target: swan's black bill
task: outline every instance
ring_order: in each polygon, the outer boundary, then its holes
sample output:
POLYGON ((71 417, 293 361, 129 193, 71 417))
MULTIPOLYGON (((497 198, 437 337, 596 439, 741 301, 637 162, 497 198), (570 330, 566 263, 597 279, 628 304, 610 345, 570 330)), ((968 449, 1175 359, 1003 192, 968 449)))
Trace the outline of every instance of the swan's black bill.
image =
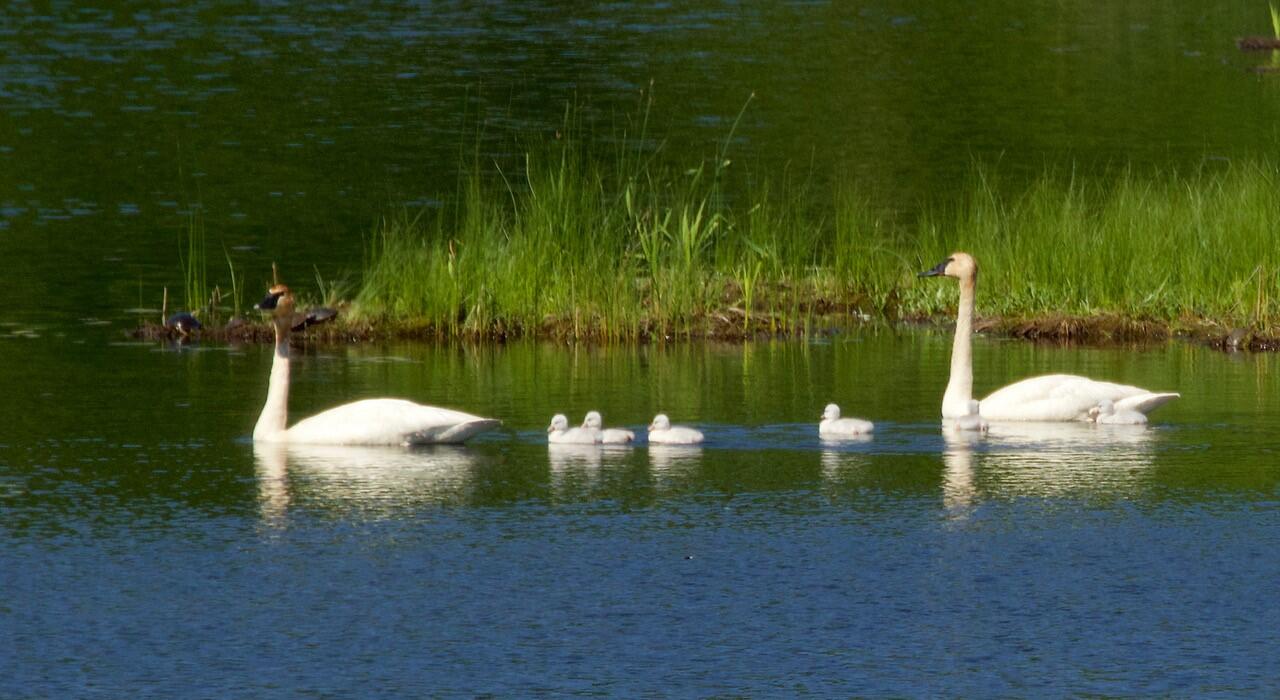
POLYGON ((945 270, 947 266, 952 260, 950 257, 929 270, 918 273, 918 277, 924 277, 941 276, 945 275, 945 270))
POLYGON ((278 301, 282 294, 283 293, 270 293, 262 301, 255 305, 255 308, 259 310, 270 311, 275 309, 278 301))

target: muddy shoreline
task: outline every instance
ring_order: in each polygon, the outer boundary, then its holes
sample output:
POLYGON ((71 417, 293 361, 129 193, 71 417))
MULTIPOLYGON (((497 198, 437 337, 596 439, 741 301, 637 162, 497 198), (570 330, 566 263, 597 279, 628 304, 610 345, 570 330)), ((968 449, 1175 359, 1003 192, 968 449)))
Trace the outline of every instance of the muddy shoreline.
MULTIPOLYGON (((738 342, 805 336, 829 336, 868 327, 895 328, 945 329, 955 324, 952 316, 926 316, 892 319, 871 317, 864 314, 827 313, 798 319, 755 316, 750 319, 732 311, 715 313, 687 328, 643 328, 631 339, 613 339, 560 319, 549 319, 537 328, 497 326, 482 330, 460 330, 419 323, 391 321, 340 320, 293 334, 296 341, 332 344, 354 344, 395 341, 502 343, 517 340, 535 340, 605 344, 634 342, 644 344, 697 341, 738 342)), ((1179 323, 1109 314, 1077 316, 1063 314, 1032 317, 978 317, 974 331, 990 336, 1060 344, 1081 344, 1097 346, 1153 344, 1175 339, 1206 345, 1227 352, 1270 352, 1280 350, 1280 338, 1248 327, 1233 327, 1201 318, 1179 323)), ((127 332, 132 339, 179 342, 268 343, 275 341, 271 325, 264 321, 235 319, 225 324, 210 324, 187 335, 161 324, 145 323, 127 332)))

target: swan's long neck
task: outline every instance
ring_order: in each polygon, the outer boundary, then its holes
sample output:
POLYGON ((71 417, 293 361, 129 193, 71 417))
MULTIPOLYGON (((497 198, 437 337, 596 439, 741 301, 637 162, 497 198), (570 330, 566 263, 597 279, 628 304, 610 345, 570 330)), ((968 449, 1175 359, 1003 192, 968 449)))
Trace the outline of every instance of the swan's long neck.
POLYGON ((267 398, 253 433, 254 441, 279 441, 285 433, 287 422, 287 410, 290 376, 289 339, 289 328, 276 324, 276 340, 267 398))
POLYGON ((972 276, 960 278, 960 290, 958 314, 954 337, 949 382, 943 397, 942 418, 956 418, 969 415, 973 389, 971 349, 971 339, 976 292, 976 278, 972 276))

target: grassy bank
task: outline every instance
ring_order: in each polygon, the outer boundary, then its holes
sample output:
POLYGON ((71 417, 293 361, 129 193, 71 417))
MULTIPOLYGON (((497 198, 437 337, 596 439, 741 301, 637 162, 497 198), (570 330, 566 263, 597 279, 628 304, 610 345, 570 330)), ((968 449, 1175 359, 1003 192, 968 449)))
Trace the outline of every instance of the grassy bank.
POLYGON ((624 159, 601 165, 565 142, 529 150, 519 179, 473 167, 446 208, 388 216, 369 234, 360 290, 352 307, 356 320, 451 336, 543 335, 607 339, 801 332, 851 316, 890 319, 944 317, 954 309, 955 285, 917 282, 915 274, 958 248, 972 252, 981 262, 979 314, 1013 329, 1084 329, 1092 321, 1138 333, 1185 328, 1247 328, 1272 337, 1280 327, 1280 171, 1271 163, 1235 164, 1188 174, 1119 172, 1088 179, 1051 171, 1022 186, 999 182, 990 170, 977 167, 958 201, 921 203, 921 214, 905 219, 878 208, 848 182, 819 191, 780 178, 768 184, 728 170, 723 155, 685 171, 624 159))

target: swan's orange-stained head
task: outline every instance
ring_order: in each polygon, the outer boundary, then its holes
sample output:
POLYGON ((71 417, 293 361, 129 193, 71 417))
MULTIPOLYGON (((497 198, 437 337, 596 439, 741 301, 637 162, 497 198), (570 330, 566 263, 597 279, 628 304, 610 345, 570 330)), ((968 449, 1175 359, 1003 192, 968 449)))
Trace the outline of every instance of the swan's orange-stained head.
POLYGON ((292 314, 294 307, 293 297, 288 287, 282 284, 277 284, 269 288, 267 295, 255 308, 272 313, 276 317, 284 317, 292 314))
POLYGON ((975 259, 969 254, 962 252, 955 252, 945 260, 929 270, 919 273, 919 277, 947 276, 959 279, 973 279, 977 277, 978 267, 975 259))

